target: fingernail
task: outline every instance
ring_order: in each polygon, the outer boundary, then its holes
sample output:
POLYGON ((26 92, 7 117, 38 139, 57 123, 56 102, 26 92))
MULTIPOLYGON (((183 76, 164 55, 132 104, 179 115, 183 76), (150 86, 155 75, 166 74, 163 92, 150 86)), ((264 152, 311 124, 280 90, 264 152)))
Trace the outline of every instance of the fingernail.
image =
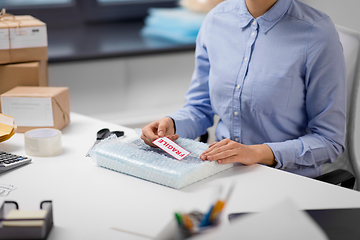
POLYGON ((222 163, 222 160, 220 160, 216 161, 220 164, 222 163))

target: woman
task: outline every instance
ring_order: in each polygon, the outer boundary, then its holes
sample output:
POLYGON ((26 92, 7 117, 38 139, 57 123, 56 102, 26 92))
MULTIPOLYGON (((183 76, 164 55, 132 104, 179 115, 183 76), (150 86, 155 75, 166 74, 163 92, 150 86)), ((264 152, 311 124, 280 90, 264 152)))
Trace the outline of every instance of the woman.
POLYGON ((238 162, 247 165, 259 163, 306 176, 315 177, 321 174, 321 165, 335 160, 344 152, 345 126, 345 65, 339 36, 330 18, 326 15, 297 0, 229 0, 221 3, 208 14, 199 32, 196 45, 196 56, 195 69, 190 87, 186 95, 186 105, 170 116, 154 122, 143 128, 142 138, 149 146, 156 138, 166 136, 175 141, 178 137, 196 138, 204 133, 213 123, 214 113, 221 117, 216 129, 216 137, 219 142, 212 144, 201 156, 202 160, 216 161, 221 164, 238 162))

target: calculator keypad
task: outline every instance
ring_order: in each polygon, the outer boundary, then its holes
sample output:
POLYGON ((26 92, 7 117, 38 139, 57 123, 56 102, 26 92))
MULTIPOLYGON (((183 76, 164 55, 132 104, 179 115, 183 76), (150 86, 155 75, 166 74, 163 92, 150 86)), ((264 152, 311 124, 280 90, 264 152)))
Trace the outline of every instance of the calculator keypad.
POLYGON ((29 158, 13 154, 1 151, 0 152, 0 172, 10 169, 15 168, 13 167, 19 166, 25 163, 27 163, 31 161, 29 158))
POLYGON ((5 164, 9 164, 20 161, 28 158, 26 157, 24 157, 8 153, 4 152, 0 152, 0 165, 1 163, 5 164))

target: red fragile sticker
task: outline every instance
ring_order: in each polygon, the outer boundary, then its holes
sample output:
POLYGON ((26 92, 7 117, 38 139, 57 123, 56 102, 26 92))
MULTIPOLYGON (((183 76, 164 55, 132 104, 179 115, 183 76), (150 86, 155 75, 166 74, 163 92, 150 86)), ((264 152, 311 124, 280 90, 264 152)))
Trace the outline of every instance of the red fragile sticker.
POLYGON ((181 160, 190 154, 190 152, 180 146, 173 141, 166 137, 161 137, 163 138, 159 138, 153 141, 153 145, 154 144, 169 154, 175 158, 179 160, 181 160))

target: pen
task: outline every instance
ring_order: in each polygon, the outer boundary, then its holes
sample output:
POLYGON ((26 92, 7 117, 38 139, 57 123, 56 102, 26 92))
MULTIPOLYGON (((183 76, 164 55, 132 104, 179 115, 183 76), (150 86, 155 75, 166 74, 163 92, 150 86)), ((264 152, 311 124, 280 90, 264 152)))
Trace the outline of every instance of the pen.
POLYGON ((233 182, 229 189, 228 193, 224 201, 219 200, 215 205, 213 210, 210 216, 210 224, 211 224, 215 221, 222 211, 224 207, 226 202, 229 200, 235 186, 235 182, 234 184, 233 182))
POLYGON ((222 201, 218 200, 210 216, 210 222, 213 223, 217 218, 221 212, 224 207, 225 203, 226 202, 222 201))
POLYGON ((191 231, 193 227, 193 226, 192 222, 188 214, 185 214, 184 216, 183 214, 184 224, 186 228, 187 229, 191 231))
POLYGON ((204 227, 210 225, 210 223, 209 219, 214 207, 213 205, 212 205, 209 210, 203 217, 200 223, 199 227, 204 227))
POLYGON ((183 221, 181 213, 177 213, 176 211, 175 216, 175 217, 179 226, 181 227, 184 226, 183 223, 183 221))
POLYGON ((229 189, 228 193, 225 199, 225 202, 229 202, 227 201, 229 200, 234 189, 236 184, 234 183, 236 182, 233 182, 229 189))

